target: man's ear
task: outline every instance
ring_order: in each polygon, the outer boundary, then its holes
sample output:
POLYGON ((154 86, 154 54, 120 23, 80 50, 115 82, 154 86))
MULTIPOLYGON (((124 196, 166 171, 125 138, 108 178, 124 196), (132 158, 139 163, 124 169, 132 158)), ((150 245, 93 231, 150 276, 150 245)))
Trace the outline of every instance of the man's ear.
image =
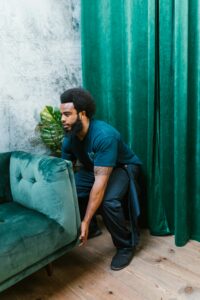
POLYGON ((83 116, 86 116, 86 111, 81 111, 80 114, 80 118, 81 120, 83 116))

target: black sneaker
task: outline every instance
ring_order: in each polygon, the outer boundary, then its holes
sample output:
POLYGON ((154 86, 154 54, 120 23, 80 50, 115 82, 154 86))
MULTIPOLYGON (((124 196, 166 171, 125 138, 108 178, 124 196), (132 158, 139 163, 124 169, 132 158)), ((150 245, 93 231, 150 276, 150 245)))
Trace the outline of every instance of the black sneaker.
POLYGON ((135 249, 136 248, 118 248, 116 253, 113 258, 111 264, 111 269, 114 270, 120 270, 128 266, 132 259, 134 255, 135 249))

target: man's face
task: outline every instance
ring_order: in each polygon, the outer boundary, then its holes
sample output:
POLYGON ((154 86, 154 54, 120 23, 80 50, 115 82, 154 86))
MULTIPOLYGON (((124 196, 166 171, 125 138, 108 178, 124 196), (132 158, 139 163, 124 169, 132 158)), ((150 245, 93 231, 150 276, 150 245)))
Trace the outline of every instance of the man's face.
POLYGON ((83 127, 82 123, 80 119, 76 109, 74 108, 74 104, 71 102, 67 103, 64 103, 60 105, 61 119, 63 127, 66 132, 70 134, 75 135, 81 131, 83 127))

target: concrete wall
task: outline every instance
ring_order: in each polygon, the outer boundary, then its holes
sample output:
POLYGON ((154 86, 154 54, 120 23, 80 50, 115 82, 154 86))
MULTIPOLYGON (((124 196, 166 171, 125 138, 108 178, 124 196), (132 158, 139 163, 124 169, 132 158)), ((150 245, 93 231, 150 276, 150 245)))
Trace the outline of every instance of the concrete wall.
POLYGON ((45 153, 47 150, 43 145, 40 139, 39 133, 35 132, 35 128, 39 120, 39 113, 45 105, 59 106, 59 94, 68 88, 81 85, 80 20, 80 0, 1 0, 0 3, 0 152, 15 150, 23 150, 38 153, 45 153))

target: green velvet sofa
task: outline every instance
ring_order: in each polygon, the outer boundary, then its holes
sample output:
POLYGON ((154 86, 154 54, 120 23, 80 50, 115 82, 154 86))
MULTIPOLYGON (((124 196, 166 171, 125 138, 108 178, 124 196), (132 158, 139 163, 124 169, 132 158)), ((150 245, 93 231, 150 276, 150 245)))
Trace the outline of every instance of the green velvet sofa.
POLYGON ((80 218, 77 199, 72 167, 71 163, 62 159, 43 155, 32 154, 20 151, 14 151, 6 153, 0 153, 0 291, 2 291, 39 269, 46 266, 78 244, 78 238, 80 230, 80 218))

